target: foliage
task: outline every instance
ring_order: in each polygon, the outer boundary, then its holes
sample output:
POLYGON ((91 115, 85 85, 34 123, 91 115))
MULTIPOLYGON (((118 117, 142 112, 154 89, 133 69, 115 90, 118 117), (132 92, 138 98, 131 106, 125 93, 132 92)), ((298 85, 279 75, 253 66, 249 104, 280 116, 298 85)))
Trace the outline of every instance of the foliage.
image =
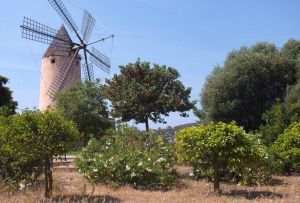
POLYGON ((278 101, 278 103, 273 106, 270 110, 262 115, 262 120, 263 120, 265 124, 260 126, 259 132, 261 135, 265 145, 269 146, 272 145, 277 138, 279 134, 283 133, 283 132, 288 126, 290 122, 290 118, 289 118, 287 110, 283 104, 278 101))
POLYGON ((87 81, 84 82, 80 82, 68 89, 59 94, 57 98, 57 107, 63 111, 65 117, 70 120, 74 122, 77 126, 80 132, 84 134, 84 141, 86 144, 90 137, 100 137, 104 134, 105 130, 112 126, 112 122, 108 118, 108 113, 107 104, 104 97, 103 92, 103 88, 99 80, 94 83, 87 81))
POLYGON ((112 103, 113 109, 113 115, 117 117, 121 117, 123 122, 133 119, 138 123, 145 123, 147 132, 149 128, 148 123, 148 118, 154 122, 164 122, 163 116, 168 116, 170 112, 180 111, 182 116, 188 116, 185 112, 191 109, 194 103, 189 101, 191 90, 191 88, 185 88, 183 84, 177 79, 181 76, 176 69, 156 64, 152 67, 151 67, 149 62, 142 62, 138 59, 134 64, 131 63, 125 66, 120 66, 121 74, 115 75, 111 80, 107 80, 106 91, 107 96, 112 103))
POLYGON ((35 182, 38 176, 42 173, 43 161, 42 157, 39 153, 39 149, 34 148, 37 138, 36 140, 35 134, 32 134, 32 130, 37 127, 37 119, 36 115, 31 112, 25 112, 21 115, 17 114, 13 116, 6 116, 8 117, 1 116, 0 119, 0 180, 4 181, 14 187, 18 187, 20 183, 24 184, 23 182, 27 183, 31 183, 35 182))
POLYGON ((202 111, 200 111, 200 118, 204 116, 207 123, 211 121, 222 121, 227 122, 236 121, 238 125, 242 126, 247 130, 257 130, 261 123, 261 115, 271 108, 277 98, 282 100, 285 94, 287 85, 293 85, 296 81, 296 74, 299 68, 297 60, 292 58, 290 54, 295 52, 287 45, 280 51, 275 45, 266 43, 259 43, 249 48, 243 47, 236 51, 229 52, 223 67, 216 67, 207 79, 201 94, 202 111))
POLYGON ((225 180, 232 177, 246 184, 257 183, 262 180, 268 178, 268 174, 264 172, 267 156, 266 152, 263 146, 259 143, 259 139, 255 136, 251 134, 246 134, 244 130, 236 125, 235 123, 227 124, 220 122, 216 124, 210 124, 206 126, 191 127, 179 131, 176 137, 177 141, 175 145, 176 152, 179 163, 185 163, 194 167, 195 175, 201 178, 205 177, 214 181, 214 189, 217 193, 219 190, 219 183, 221 179, 225 180))
POLYGON ((0 143, 1 141, 0 149, 1 161, 3 164, 0 170, 0 177, 5 181, 17 185, 24 181, 26 182, 35 180, 41 174, 43 167, 45 171, 45 184, 46 188, 45 195, 47 197, 51 196, 52 180, 52 175, 50 167, 50 162, 53 155, 57 155, 65 153, 72 145, 78 136, 78 132, 73 123, 65 120, 57 111, 48 110, 44 112, 32 111, 25 111, 21 114, 17 114, 9 117, 0 117, 0 143))
POLYGON ((114 186, 118 186, 129 185, 137 188, 152 189, 160 188, 165 189, 171 187, 176 180, 177 174, 173 168, 175 162, 171 145, 164 142, 159 138, 152 138, 152 147, 150 151, 148 151, 145 142, 147 134, 123 127, 122 132, 120 132, 114 136, 110 135, 102 139, 99 141, 94 139, 90 140, 87 146, 83 148, 79 156, 76 161, 76 164, 81 171, 88 180, 95 184, 102 183, 114 186))
POLYGON ((12 94, 12 93, 8 87, 5 87, 8 81, 8 79, 0 75, 0 115, 9 115, 14 114, 17 106, 17 102, 13 101, 12 94))
POLYGON ((277 102, 270 110, 263 114, 262 118, 265 124, 261 126, 259 131, 262 137, 267 145, 272 145, 277 138, 280 133, 281 135, 289 125, 294 122, 300 121, 300 79, 297 84, 293 86, 288 87, 285 98, 284 98, 283 102, 277 102))
POLYGON ((283 163, 285 170, 285 172, 300 172, 300 122, 294 122, 285 130, 283 134, 280 134, 278 138, 275 142, 273 146, 273 149, 283 163))

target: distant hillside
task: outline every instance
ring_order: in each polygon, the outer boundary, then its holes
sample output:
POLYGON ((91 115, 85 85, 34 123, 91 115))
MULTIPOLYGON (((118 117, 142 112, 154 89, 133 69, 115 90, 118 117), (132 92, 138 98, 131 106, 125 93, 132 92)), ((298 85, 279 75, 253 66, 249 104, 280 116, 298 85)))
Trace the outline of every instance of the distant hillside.
POLYGON ((171 142, 173 142, 175 137, 175 133, 179 130, 187 127, 195 126, 199 125, 196 123, 186 123, 188 124, 184 124, 173 127, 169 126, 166 128, 160 128, 154 131, 155 133, 155 135, 164 137, 167 140, 171 142))

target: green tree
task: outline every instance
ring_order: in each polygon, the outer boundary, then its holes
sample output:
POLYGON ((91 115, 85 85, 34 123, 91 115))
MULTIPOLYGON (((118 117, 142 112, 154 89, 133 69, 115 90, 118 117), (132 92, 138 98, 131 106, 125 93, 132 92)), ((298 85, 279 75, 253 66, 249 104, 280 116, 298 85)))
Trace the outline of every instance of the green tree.
POLYGON ((264 124, 260 126, 259 131, 261 135, 265 145, 269 146, 272 145, 277 138, 279 134, 283 133, 290 123, 290 119, 288 115, 288 112, 284 105, 279 100, 276 104, 271 107, 271 109, 262 115, 262 119, 264 123, 264 124))
POLYGON ((213 180, 214 186, 214 192, 220 193, 220 181, 222 176, 226 176, 232 173, 241 174, 243 181, 254 180, 257 175, 262 174, 262 169, 265 163, 266 152, 255 135, 246 134, 245 131, 234 123, 228 124, 220 122, 215 124, 210 124, 206 126, 191 127, 181 130, 177 133, 175 146, 178 162, 188 164, 194 167, 194 171, 198 173, 203 177, 207 177, 213 180))
POLYGON ((98 79, 95 83, 87 81, 83 82, 80 82, 68 89, 59 94, 57 98, 57 107, 63 111, 65 117, 70 120, 74 122, 77 126, 80 132, 84 134, 84 144, 86 144, 90 137, 101 137, 106 130, 112 126, 112 121, 108 117, 108 110, 103 93, 103 88, 98 79))
POLYGON ((7 84, 8 80, 8 79, 0 75, 0 114, 5 115, 9 115, 14 114, 17 106, 17 102, 13 101, 12 94, 12 93, 9 88, 5 86, 7 84))
POLYGON ((300 122, 297 122, 293 123, 285 130, 283 134, 280 134, 278 138, 275 142, 273 146, 274 151, 275 151, 284 164, 285 172, 300 172, 300 122))
POLYGON ((295 122, 300 121, 300 79, 297 84, 293 86, 288 87, 285 98, 282 103, 278 101, 275 105, 271 107, 271 109, 264 113, 262 117, 263 123, 260 127, 259 131, 263 138, 265 142, 265 144, 269 146, 272 145, 279 135, 283 133, 286 128, 292 123, 295 122))
POLYGON ((115 75, 111 80, 106 80, 107 84, 105 88, 107 96, 112 103, 113 111, 113 115, 117 117, 121 117, 123 122, 133 119, 138 123, 145 123, 146 129, 149 132, 149 119, 154 122, 164 123, 165 122, 162 116, 168 116, 170 112, 180 111, 182 116, 187 116, 186 112, 193 108, 194 102, 189 101, 191 90, 191 88, 185 88, 183 84, 177 79, 181 76, 176 69, 156 64, 152 68, 149 62, 142 62, 138 59, 134 64, 131 63, 125 66, 120 66, 121 72, 119 75, 115 75))
POLYGON ((24 180, 30 180, 33 174, 36 179, 44 167, 45 181, 45 197, 50 197, 52 192, 52 186, 53 180, 50 165, 53 156, 66 153, 71 148, 78 137, 78 132, 75 126, 72 122, 65 120, 61 114, 55 111, 49 110, 44 112, 32 111, 25 111, 21 114, 17 114, 6 118, 2 116, 0 119, 0 148, 1 162, 6 165, 0 167, 0 176, 4 179, 10 179, 17 184, 24 180))
POLYGON ((216 67, 207 79, 201 94, 202 111, 201 116, 205 115, 206 122, 213 121, 222 121, 227 122, 236 121, 238 125, 244 126, 245 130, 257 130, 262 122, 261 115, 273 106, 277 98, 282 100, 286 92, 287 85, 295 84, 298 67, 296 60, 291 60, 287 46, 281 52, 275 45, 266 43, 259 43, 249 48, 243 47, 236 51, 233 51, 228 54, 223 67, 216 67))
POLYGON ((45 190, 45 197, 50 197, 52 193, 52 185, 53 181, 51 167, 50 163, 53 157, 59 155, 67 153, 72 147, 75 141, 77 141, 79 134, 75 125, 71 122, 66 120, 62 115, 55 111, 47 110, 47 111, 39 113, 38 116, 37 136, 39 138, 36 144, 36 148, 39 149, 40 153, 44 158, 45 190))

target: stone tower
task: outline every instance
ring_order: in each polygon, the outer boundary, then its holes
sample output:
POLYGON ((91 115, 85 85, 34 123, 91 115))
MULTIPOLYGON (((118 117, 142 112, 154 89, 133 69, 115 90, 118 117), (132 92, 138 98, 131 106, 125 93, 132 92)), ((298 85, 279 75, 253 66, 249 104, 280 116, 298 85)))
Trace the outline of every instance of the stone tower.
MULTIPOLYGON (((67 69, 67 65, 75 53, 75 51, 70 47, 66 46, 62 47, 60 42, 55 38, 48 48, 42 59, 42 66, 40 82, 40 89, 39 108, 41 111, 45 110, 49 107, 55 108, 56 101, 47 94, 50 87, 53 82, 57 76, 57 74, 64 73, 63 68, 67 69)), ((65 77, 59 90, 59 92, 73 85, 81 79, 81 68, 80 61, 81 59, 79 55, 77 55, 71 67, 65 77)), ((64 36, 65 39, 71 40, 69 35, 67 31, 62 25, 58 33, 59 37, 64 36)))

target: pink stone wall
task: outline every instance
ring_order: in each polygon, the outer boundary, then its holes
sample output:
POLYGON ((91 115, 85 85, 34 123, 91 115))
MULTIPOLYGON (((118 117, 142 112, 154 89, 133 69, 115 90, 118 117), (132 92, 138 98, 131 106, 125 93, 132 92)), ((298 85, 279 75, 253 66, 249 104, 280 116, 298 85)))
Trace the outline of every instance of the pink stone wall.
MULTIPOLYGON (((39 109, 42 111, 46 110, 48 107, 55 108, 56 103, 47 93, 55 77, 58 73, 63 63, 66 59, 66 58, 71 56, 50 56, 48 57, 44 57, 42 60, 42 68, 40 82, 40 88, 39 109), (55 59, 55 63, 51 63, 52 59, 55 59)), ((65 82, 63 82, 62 87, 60 91, 71 86, 81 79, 81 75, 80 56, 76 57, 72 67, 71 67, 69 72, 68 73, 65 78, 65 82)))

